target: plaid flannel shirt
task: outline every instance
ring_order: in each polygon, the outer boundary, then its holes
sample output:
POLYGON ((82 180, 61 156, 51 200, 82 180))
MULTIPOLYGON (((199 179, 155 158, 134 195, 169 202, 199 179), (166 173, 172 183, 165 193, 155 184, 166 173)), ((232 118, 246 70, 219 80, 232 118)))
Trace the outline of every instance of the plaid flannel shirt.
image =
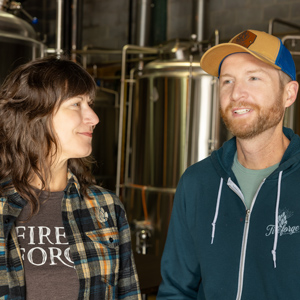
MULTIPOLYGON (((69 170, 68 175, 68 182, 62 202, 62 218, 72 257, 79 280, 80 285, 78 299, 121 299, 132 300, 141 299, 138 279, 131 246, 130 231, 123 205, 116 196, 100 187, 96 186, 91 186, 88 191, 90 199, 80 196, 80 186, 75 176, 69 170)), ((25 278, 23 264, 14 223, 26 203, 12 186, 0 199, 0 299, 22 300, 26 298, 25 278)), ((8 185, 11 181, 1 181, 2 186, 8 185)))

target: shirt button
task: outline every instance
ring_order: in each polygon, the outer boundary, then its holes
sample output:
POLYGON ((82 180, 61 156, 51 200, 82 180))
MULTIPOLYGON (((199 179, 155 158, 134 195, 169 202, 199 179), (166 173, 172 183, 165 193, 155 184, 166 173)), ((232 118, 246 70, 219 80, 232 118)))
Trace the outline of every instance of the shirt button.
POLYGON ((112 237, 110 237, 109 240, 111 243, 114 241, 112 237))

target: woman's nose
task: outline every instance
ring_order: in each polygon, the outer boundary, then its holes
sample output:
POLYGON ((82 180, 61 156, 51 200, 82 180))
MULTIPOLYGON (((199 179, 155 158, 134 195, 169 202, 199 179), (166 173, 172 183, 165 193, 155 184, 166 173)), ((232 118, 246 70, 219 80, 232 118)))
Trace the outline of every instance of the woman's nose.
POLYGON ((89 106, 85 112, 84 120, 89 124, 93 126, 93 128, 99 123, 99 119, 97 115, 91 107, 89 106))

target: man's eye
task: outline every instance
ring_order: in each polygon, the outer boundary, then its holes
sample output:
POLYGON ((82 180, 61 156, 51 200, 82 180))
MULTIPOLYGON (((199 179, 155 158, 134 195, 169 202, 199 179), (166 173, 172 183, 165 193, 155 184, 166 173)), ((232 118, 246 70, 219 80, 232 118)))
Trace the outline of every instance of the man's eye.
POLYGON ((259 80, 259 78, 254 76, 253 75, 250 79, 253 81, 259 80))
POLYGON ((225 80, 221 83, 224 85, 232 83, 232 80, 225 80))
POLYGON ((81 105, 78 103, 73 103, 72 106, 79 107, 81 105))

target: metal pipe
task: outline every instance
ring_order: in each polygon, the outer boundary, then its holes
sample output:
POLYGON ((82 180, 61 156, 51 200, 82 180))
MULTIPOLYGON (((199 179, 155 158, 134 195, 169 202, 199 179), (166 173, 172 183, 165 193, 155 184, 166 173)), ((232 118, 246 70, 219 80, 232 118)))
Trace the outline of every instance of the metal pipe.
MULTIPOLYGON (((218 143, 220 142, 216 139, 219 135, 219 126, 220 128, 219 119, 219 107, 218 86, 218 82, 215 78, 213 79, 212 80, 212 84, 213 100, 212 109, 211 130, 211 136, 209 142, 209 154, 217 148, 218 148, 218 143)), ((215 45, 219 45, 219 31, 215 29, 215 45)))
POLYGON ((72 24, 71 41, 71 46, 72 52, 71 59, 74 61, 76 61, 76 54, 72 51, 75 51, 77 48, 77 0, 73 0, 72 3, 72 24))
POLYGON ((125 187, 134 189, 143 190, 151 192, 167 193, 171 194, 175 194, 176 190, 176 188, 169 188, 163 187, 163 188, 151 186, 142 185, 130 184, 132 183, 128 183, 126 184, 121 184, 120 187, 125 187))
POLYGON ((56 54, 59 59, 60 57, 60 56, 63 52, 61 44, 62 44, 62 18, 63 4, 63 0, 57 0, 57 5, 56 24, 56 54))
POLYGON ((296 29, 300 30, 300 25, 289 22, 281 19, 275 18, 274 18, 269 21, 269 27, 268 32, 269 34, 273 34, 274 26, 275 23, 279 23, 296 29))
MULTIPOLYGON (((186 146, 185 137, 186 133, 187 115, 187 104, 182 101, 182 103, 180 100, 179 108, 180 106, 179 114, 178 114, 180 119, 185 126, 179 126, 178 130, 179 132, 179 153, 183 153, 183 157, 179 159, 179 171, 182 175, 187 166, 185 164, 184 158, 184 154, 186 150, 186 146)), ((178 97, 178 100, 176 99, 178 101, 181 99, 187 99, 188 81, 186 84, 182 84, 180 89, 180 93, 176 93, 175 97, 178 97)), ((186 78, 187 82, 188 78, 186 78)))
POLYGON ((123 123, 124 103, 125 84, 126 68, 126 55, 127 51, 130 46, 126 44, 123 48, 122 53, 122 57, 121 78, 121 83, 120 100, 119 121, 118 143, 117 163, 116 182, 116 195, 119 196, 120 192, 121 167, 122 151, 122 137, 123 123))
POLYGON ((196 21, 197 19, 196 25, 196 29, 197 41, 200 42, 203 40, 204 24, 204 0, 197 0, 196 13, 197 14, 196 21))
POLYGON ((219 128, 219 107, 218 88, 218 82, 215 78, 213 79, 212 80, 212 86, 213 100, 212 109, 211 128, 211 136, 209 140, 209 156, 213 150, 214 151, 217 147, 218 142, 217 137, 220 135, 218 134, 219 128))
MULTIPOLYGON (((288 36, 284 36, 282 39, 283 44, 284 44, 286 40, 300 40, 300 36, 298 35, 299 36, 291 35, 286 35, 288 36)), ((298 51, 291 51, 289 52, 293 55, 300 55, 300 52, 298 51)))
POLYGON ((126 62, 127 52, 129 49, 137 51, 139 50, 143 53, 153 54, 158 53, 158 48, 143 47, 132 45, 125 45, 123 48, 122 53, 122 57, 121 78, 121 82, 120 101, 119 122, 118 145, 117 165, 116 180, 116 192, 117 196, 119 196, 120 188, 121 170, 122 148, 122 141, 123 137, 122 134, 123 128, 124 100, 125 92, 126 70, 126 62))
POLYGON ((291 51, 289 52, 293 55, 300 55, 300 52, 298 51, 291 51))
POLYGON ((134 68, 130 70, 130 85, 129 90, 128 107, 128 111, 127 130, 126 149, 125 169, 125 182, 128 182, 129 176, 129 162, 130 148, 131 132, 131 128, 132 108, 133 89, 133 85, 136 81, 134 79, 134 74, 136 70, 134 68))
POLYGON ((214 34, 215 32, 215 45, 218 45, 219 43, 219 31, 217 30, 215 30, 214 34))
POLYGON ((149 0, 138 0, 137 3, 137 11, 136 32, 136 44, 140 46, 145 46, 148 44, 150 28, 150 24, 151 6, 151 1, 149 0))
POLYGON ((188 166, 187 158, 188 158, 189 145, 189 141, 190 123, 190 111, 191 97, 192 89, 193 69, 193 64, 192 66, 193 60, 193 55, 190 55, 189 73, 188 78, 188 87, 187 94, 186 113, 186 123, 185 138, 185 142, 184 161, 184 167, 182 168, 186 169, 188 166))
MULTIPOLYGON (((154 112, 154 99, 153 95, 154 91, 154 82, 152 78, 149 81, 150 100, 149 103, 148 110, 149 108, 149 118, 147 118, 147 123, 149 127, 149 158, 151 162, 154 162, 154 150, 155 146, 154 135, 154 117, 155 119, 154 112)), ((155 167, 152 163, 149 168, 150 174, 150 181, 151 185, 154 185, 155 176, 154 171, 155 167)))
POLYGON ((84 50, 72 50, 72 53, 77 54, 100 54, 98 55, 105 54, 115 54, 120 55, 122 54, 122 50, 118 50, 102 49, 88 49, 88 46, 84 46, 83 49, 84 50))
MULTIPOLYGON (((151 0, 137 0, 136 17, 137 15, 136 22, 136 44, 139 46, 144 46, 149 45, 150 28, 151 12, 151 0)), ((141 70, 143 69, 144 65, 142 58, 143 58, 143 53, 138 56, 142 59, 139 62, 138 69, 141 70)))
POLYGON ((300 35, 294 36, 296 35, 286 35, 288 36, 284 36, 282 39, 283 45, 285 42, 285 41, 290 39, 293 40, 300 40, 300 35))
POLYGON ((118 108, 118 103, 119 93, 117 91, 110 89, 102 87, 98 87, 96 88, 107 93, 113 94, 115 99, 115 108, 118 108))
MULTIPOLYGON (((123 52, 123 50, 104 49, 88 49, 88 46, 86 46, 85 45, 84 50, 80 50, 72 51, 73 53, 82 54, 112 54, 121 55, 123 52)), ((148 49, 153 49, 155 48, 146 47, 142 47, 136 46, 140 48, 141 49, 128 49, 127 54, 141 54, 139 53, 149 54, 148 49), (147 50, 144 50, 145 49, 147 50)), ((150 54, 152 53, 156 53, 159 51, 157 50, 154 52, 150 52, 150 54)), ((132 47, 135 45, 128 45, 132 47)))
MULTIPOLYGON (((82 58, 82 62, 83 68, 87 69, 87 55, 84 54, 82 58)), ((89 46, 86 46, 84 47, 82 52, 84 53, 88 47, 89 46)), ((76 52, 77 54, 77 51, 76 52)))

